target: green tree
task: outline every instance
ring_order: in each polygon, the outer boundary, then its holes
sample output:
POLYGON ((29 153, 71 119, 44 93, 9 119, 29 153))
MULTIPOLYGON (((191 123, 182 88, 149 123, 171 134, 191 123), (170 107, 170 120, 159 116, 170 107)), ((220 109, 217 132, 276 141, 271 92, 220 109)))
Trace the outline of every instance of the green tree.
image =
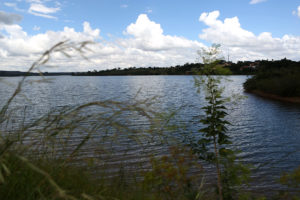
POLYGON ((232 144, 227 133, 227 126, 231 124, 224 118, 227 116, 226 100, 222 95, 224 88, 220 87, 221 77, 213 76, 221 73, 218 73, 224 69, 219 64, 219 58, 220 52, 219 45, 214 45, 208 49, 203 49, 197 53, 201 56, 204 65, 199 70, 199 76, 195 77, 195 85, 199 93, 203 88, 205 92, 205 98, 207 102, 206 106, 202 107, 205 113, 205 117, 198 122, 204 124, 204 128, 200 129, 201 138, 197 140, 197 142, 192 143, 192 147, 199 156, 199 158, 215 165, 217 176, 217 184, 219 199, 221 200, 226 199, 233 199, 236 191, 236 186, 241 184, 248 179, 249 172, 248 168, 236 162, 237 157, 237 153, 229 148, 229 144, 232 144))

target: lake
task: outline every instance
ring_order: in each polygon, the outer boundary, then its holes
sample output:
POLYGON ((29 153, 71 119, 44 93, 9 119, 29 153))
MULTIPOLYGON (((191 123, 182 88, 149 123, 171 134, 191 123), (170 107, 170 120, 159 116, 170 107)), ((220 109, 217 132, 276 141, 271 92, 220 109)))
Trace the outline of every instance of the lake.
MULTIPOLYGON (((203 93, 198 94, 194 86, 193 76, 120 76, 86 77, 58 76, 56 77, 51 77, 51 82, 39 83, 31 82, 24 85, 21 93, 27 96, 19 96, 13 104, 13 107, 21 107, 27 105, 28 119, 33 119, 49 111, 54 108, 76 105, 86 103, 92 101, 115 100, 124 101, 132 101, 133 98, 144 99, 155 97, 154 108, 160 112, 166 112, 172 110, 178 110, 172 121, 179 125, 186 127, 172 133, 180 139, 182 135, 186 134, 197 135, 197 131, 201 126, 198 122, 203 113, 200 108, 205 104, 203 93)), ((241 150, 240 156, 243 161, 251 164, 256 168, 253 172, 252 176, 255 181, 254 187, 261 189, 273 187, 282 172, 289 171, 300 165, 300 105, 276 101, 262 98, 248 93, 244 93, 242 85, 248 76, 227 76, 231 81, 222 83, 225 88, 224 95, 230 97, 233 93, 248 97, 241 100, 235 100, 235 103, 228 103, 228 120, 233 125, 229 127, 229 134, 233 143, 234 148, 241 150)), ((2 104, 7 100, 14 90, 17 82, 22 78, 19 77, 7 77, 0 80, 0 96, 2 104)), ((133 148, 134 150, 130 151, 126 161, 134 163, 141 162, 142 159, 138 159, 138 147, 133 148)), ((135 126, 144 125, 145 120, 135 120, 135 126)), ((28 80, 32 81, 41 79, 38 77, 29 77, 28 80)), ((158 144, 151 148, 161 148, 158 144)), ((118 164, 118 160, 114 160, 114 164, 118 164)), ((126 145, 126 141, 119 146, 126 145)), ((21 118, 17 114, 15 118, 21 118)))

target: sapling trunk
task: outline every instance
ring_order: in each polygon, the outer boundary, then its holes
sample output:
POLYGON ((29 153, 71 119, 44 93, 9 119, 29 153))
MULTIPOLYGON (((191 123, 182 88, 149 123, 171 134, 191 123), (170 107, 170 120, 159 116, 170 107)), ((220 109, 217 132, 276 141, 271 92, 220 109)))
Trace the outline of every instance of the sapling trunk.
POLYGON ((222 187, 221 177, 221 173, 219 163, 219 158, 217 146, 216 142, 216 138, 214 135, 214 148, 216 159, 216 166, 218 181, 218 185, 219 199, 222 200, 223 200, 222 187))

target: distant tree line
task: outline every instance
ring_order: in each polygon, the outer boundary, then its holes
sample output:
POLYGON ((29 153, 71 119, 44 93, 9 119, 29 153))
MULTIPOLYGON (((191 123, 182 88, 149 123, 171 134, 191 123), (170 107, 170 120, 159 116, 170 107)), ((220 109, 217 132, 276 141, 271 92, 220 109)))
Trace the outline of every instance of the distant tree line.
POLYGON ((0 76, 36 76, 40 74, 38 73, 28 72, 12 71, 0 71, 0 76))
MULTIPOLYGON (((103 70, 96 70, 85 72, 43 72, 44 76, 72 75, 75 76, 110 76, 133 75, 196 75, 199 69, 203 67, 203 63, 187 63, 183 65, 179 65, 168 67, 137 67, 123 68, 125 69, 118 68, 103 70)), ((280 70, 284 70, 293 71, 300 68, 300 62, 293 61, 286 59, 281 60, 273 61, 266 60, 248 61, 238 61, 237 63, 229 62, 223 60, 219 60, 218 67, 223 70, 217 70, 219 74, 223 74, 226 75, 230 74, 237 75, 253 75, 258 73, 263 74, 267 73, 269 70, 271 74, 278 74, 280 70)), ((0 71, 0 76, 39 76, 40 73, 31 72, 9 71, 0 71)))
POLYGON ((113 76, 122 75, 191 75, 195 74, 195 69, 199 68, 204 65, 203 64, 197 63, 185 63, 187 64, 168 67, 132 67, 123 69, 117 68, 98 71, 94 70, 95 71, 81 72, 72 74, 75 75, 79 75, 96 76, 100 76, 115 75, 113 76))
MULTIPOLYGON (((73 72, 72 75, 77 76, 110 76, 133 75, 196 75, 199 68, 203 67, 203 63, 187 63, 183 65, 179 65, 168 67, 137 67, 123 68, 125 69, 118 68, 103 70, 98 71, 96 70, 85 72, 73 72)), ((291 65, 300 67, 300 62, 293 61, 284 59, 277 61, 260 60, 254 61, 238 61, 237 63, 229 62, 223 60, 219 61, 219 66, 223 67, 224 71, 227 74, 228 69, 233 75, 253 75, 260 71, 260 68, 277 68, 283 65, 288 65, 285 67, 289 68, 291 65)))
POLYGON ((68 75, 72 75, 72 72, 45 72, 41 73, 33 72, 29 72, 13 71, 0 71, 0 77, 8 77, 25 76, 40 76, 42 74, 44 76, 53 76, 68 75))

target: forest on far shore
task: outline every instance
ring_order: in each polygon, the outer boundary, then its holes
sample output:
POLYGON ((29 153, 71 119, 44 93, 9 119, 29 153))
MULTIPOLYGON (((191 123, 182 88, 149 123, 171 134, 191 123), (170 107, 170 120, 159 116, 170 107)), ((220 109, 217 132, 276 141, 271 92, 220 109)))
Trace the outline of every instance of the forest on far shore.
MULTIPOLYGON (((42 72, 43 76, 57 76, 61 75, 84 76, 112 76, 135 75, 197 75, 199 69, 204 65, 201 63, 185 63, 187 64, 167 67, 141 67, 119 68, 100 70, 98 71, 96 70, 84 72, 42 72)), ((291 68, 295 68, 300 69, 300 61, 294 61, 286 59, 281 60, 273 61, 266 60, 248 61, 239 61, 235 63, 229 61, 221 60, 219 62, 219 67, 225 70, 219 70, 220 73, 217 75, 253 75, 258 73, 262 69, 272 69, 281 68, 283 65, 285 69, 291 68)), ((35 72, 8 71, 0 71, 0 77, 13 76, 40 76, 42 74, 35 72)))
MULTIPOLYGON (((96 70, 85 72, 73 72, 72 75, 77 76, 110 76, 133 75, 197 75, 197 69, 201 68, 204 65, 200 63, 185 63, 187 64, 167 67, 137 67, 123 68, 125 69, 118 68, 103 70, 98 71, 96 70)), ((300 69, 300 60, 299 62, 286 59, 281 60, 273 61, 264 60, 250 61, 238 61, 237 63, 229 62, 222 60, 219 61, 219 66, 229 70, 223 70, 227 73, 223 74, 227 76, 229 71, 229 74, 236 75, 253 75, 257 73, 260 69, 265 67, 270 68, 276 68, 276 66, 280 66, 287 65, 286 67, 292 66, 300 69)))

